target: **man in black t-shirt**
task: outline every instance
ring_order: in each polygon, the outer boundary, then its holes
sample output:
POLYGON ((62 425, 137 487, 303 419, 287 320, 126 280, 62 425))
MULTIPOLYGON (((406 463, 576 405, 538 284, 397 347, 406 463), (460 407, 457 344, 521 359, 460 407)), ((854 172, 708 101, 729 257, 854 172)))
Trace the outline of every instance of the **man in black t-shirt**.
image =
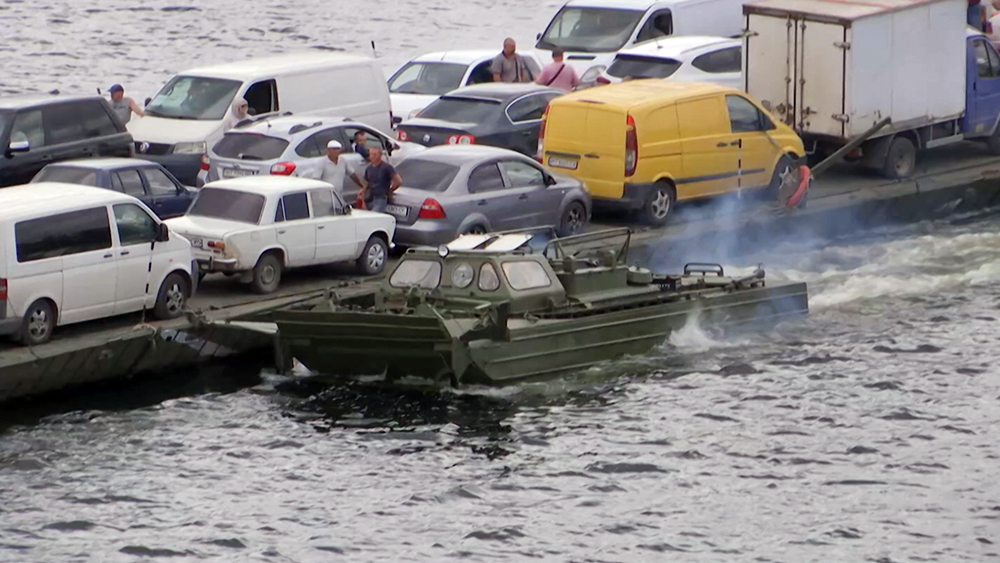
POLYGON ((369 150, 369 164, 364 175, 368 187, 364 194, 365 206, 368 210, 385 213, 390 194, 400 187, 402 181, 400 176, 391 165, 383 161, 382 148, 373 148, 369 150))

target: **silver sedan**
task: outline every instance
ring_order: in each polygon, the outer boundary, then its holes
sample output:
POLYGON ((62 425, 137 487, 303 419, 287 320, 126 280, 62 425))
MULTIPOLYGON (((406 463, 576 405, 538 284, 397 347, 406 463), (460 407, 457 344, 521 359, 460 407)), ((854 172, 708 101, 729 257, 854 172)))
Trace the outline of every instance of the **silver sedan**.
POLYGON ((581 232, 589 220, 592 203, 589 194, 580 182, 570 177, 555 174, 531 159, 508 149, 483 146, 440 146, 416 153, 395 167, 402 179, 402 186, 391 196, 387 211, 398 219, 394 243, 404 246, 444 244, 465 233, 480 233, 552 225, 562 237, 581 232))

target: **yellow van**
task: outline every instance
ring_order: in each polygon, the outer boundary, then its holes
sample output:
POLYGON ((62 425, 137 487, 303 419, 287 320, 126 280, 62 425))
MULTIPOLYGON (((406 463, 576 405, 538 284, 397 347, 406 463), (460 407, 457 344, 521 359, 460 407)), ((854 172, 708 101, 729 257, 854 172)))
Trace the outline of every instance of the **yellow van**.
POLYGON ((538 151, 539 160, 551 168, 575 176, 588 187, 595 207, 616 207, 640 211, 644 221, 654 224, 664 224, 675 201, 705 197, 749 188, 777 188, 781 178, 805 153, 802 141, 792 129, 770 115, 744 92, 711 84, 650 79, 629 81, 574 92, 552 100, 547 108, 538 151))

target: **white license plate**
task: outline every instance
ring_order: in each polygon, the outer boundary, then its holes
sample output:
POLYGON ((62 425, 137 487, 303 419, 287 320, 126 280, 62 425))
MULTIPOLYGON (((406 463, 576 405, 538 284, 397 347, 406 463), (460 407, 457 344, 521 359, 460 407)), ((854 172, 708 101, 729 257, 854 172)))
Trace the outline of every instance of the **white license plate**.
POLYGON ((404 206, 392 205, 386 205, 386 211, 391 214, 404 217, 407 216, 408 208, 404 206))
POLYGON ((222 174, 224 178, 235 178, 256 175, 259 173, 255 170, 248 170, 229 168, 225 168, 222 174))
POLYGON ((578 160, 566 158, 553 157, 549 157, 548 161, 548 165, 552 167, 568 169, 575 170, 578 168, 578 160))
POLYGON ((189 239, 192 246, 192 247, 197 248, 203 248, 203 239, 196 237, 190 237, 189 239))

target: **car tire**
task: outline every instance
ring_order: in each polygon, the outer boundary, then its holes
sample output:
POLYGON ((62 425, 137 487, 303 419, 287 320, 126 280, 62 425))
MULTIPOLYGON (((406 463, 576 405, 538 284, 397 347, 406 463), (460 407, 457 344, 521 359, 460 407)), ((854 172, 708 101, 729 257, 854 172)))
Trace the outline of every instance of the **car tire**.
POLYGON ((30 346, 37 346, 47 343, 51 338, 57 320, 51 302, 45 299, 41 299, 32 303, 25 312, 21 327, 11 338, 16 342, 30 346))
POLYGON ((584 205, 577 201, 570 203, 564 211, 560 220, 559 228, 557 232, 558 236, 565 237, 581 233, 585 227, 587 222, 586 210, 584 205))
POLYGON ((487 228, 483 225, 479 224, 473 224, 466 228, 462 234, 485 234, 489 232, 487 228))
POLYGON ((662 181, 654 184, 648 193, 642 207, 641 213, 641 217, 644 222, 650 225, 659 226, 665 225, 676 200, 676 192, 673 186, 667 182, 662 181))
POLYGON ((178 318, 183 314, 190 292, 188 281, 180 274, 175 272, 167 276, 159 290, 153 310, 153 314, 156 319, 163 320, 178 318))
POLYGON ((907 178, 913 174, 915 168, 916 148, 911 140, 902 136, 896 136, 892 141, 889 146, 883 166, 882 172, 885 177, 892 179, 902 179, 907 178))
POLYGON ((362 274, 368 276, 373 276, 381 273, 384 269, 388 259, 388 249, 386 243, 381 237, 373 235, 368 240, 361 255, 357 260, 357 267, 362 274))
POLYGON ((790 173, 794 164, 793 160, 788 155, 783 154, 779 159, 773 171, 771 180, 768 186, 766 196, 768 199, 780 202, 781 190, 783 180, 786 174, 790 173))
POLYGON ((252 291, 259 294, 268 294, 276 291, 281 281, 283 266, 281 261, 276 253, 270 252, 261 256, 253 269, 253 275, 251 283, 252 291))

